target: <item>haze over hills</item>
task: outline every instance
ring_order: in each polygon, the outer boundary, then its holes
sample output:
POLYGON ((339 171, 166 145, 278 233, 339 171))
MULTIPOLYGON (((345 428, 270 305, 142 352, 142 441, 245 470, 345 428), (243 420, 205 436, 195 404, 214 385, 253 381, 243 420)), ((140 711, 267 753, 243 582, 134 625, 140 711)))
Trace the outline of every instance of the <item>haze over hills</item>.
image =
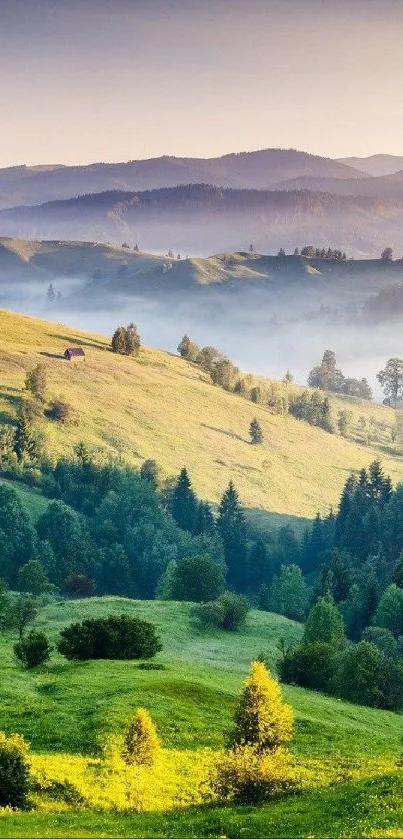
POLYGON ((192 183, 207 183, 219 186, 246 189, 269 189, 276 181, 303 176, 330 177, 341 178, 362 177, 362 172, 337 161, 293 149, 266 149, 258 151, 230 154, 217 158, 184 158, 168 156, 117 163, 97 163, 81 166, 68 166, 54 165, 34 167, 20 166, 0 169, 0 207, 9 207, 21 204, 31 204, 109 190, 140 191, 192 183))
POLYGON ((205 184, 195 184, 135 193, 116 191, 87 195, 63 201, 50 202, 37 206, 23 206, 0 211, 0 229, 3 235, 11 237, 66 239, 137 243, 143 249, 165 253, 170 247, 175 253, 203 255, 214 252, 247 249, 251 242, 258 251, 275 252, 282 246, 288 251, 313 242, 321 247, 333 246, 356 256, 377 257, 386 245, 391 245, 399 256, 403 251, 403 201, 393 201, 387 198, 334 195, 325 192, 313 193, 305 190, 289 191, 242 190, 226 189, 205 184))
POLYGON ((343 179, 322 177, 303 176, 277 183, 274 188, 282 190, 308 190, 316 192, 326 192, 340 195, 353 196, 381 197, 394 201, 403 202, 403 170, 394 173, 381 175, 376 177, 348 178, 343 179))
POLYGON ((384 154, 377 154, 366 157, 351 157, 339 158, 339 162, 345 165, 352 167, 375 177, 384 175, 393 174, 403 169, 403 156, 384 154))
POLYGON ((241 367, 281 378, 288 366, 298 382, 305 382, 309 371, 319 360, 326 346, 334 349, 345 372, 358 377, 366 375, 375 386, 375 374, 383 365, 386 358, 400 354, 399 331, 362 322, 361 313, 368 299, 401 283, 403 276, 403 261, 342 260, 295 256, 271 256, 260 253, 229 251, 209 257, 174 258, 101 243, 57 240, 53 241, 4 239, 0 241, 0 305, 17 310, 112 334, 118 322, 133 319, 139 326, 142 337, 150 344, 175 351, 181 335, 187 332, 201 345, 218 346, 241 367), (46 294, 51 283, 57 299, 49 301, 46 294))

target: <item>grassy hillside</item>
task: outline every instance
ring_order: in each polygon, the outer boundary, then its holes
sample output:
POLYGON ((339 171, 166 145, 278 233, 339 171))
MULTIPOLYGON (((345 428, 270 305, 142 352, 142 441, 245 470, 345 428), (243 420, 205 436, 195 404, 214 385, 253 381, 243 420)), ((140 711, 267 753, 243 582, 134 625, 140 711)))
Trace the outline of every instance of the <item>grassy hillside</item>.
MULTIPOLYGON (((115 661, 70 663, 54 653, 51 661, 39 671, 19 671, 11 655, 12 637, 4 633, 0 640, 0 671, 2 691, 0 729, 22 732, 32 743, 34 770, 59 783, 60 794, 67 780, 79 787, 85 777, 92 777, 93 790, 103 780, 93 759, 99 735, 109 731, 121 734, 138 705, 144 705, 152 713, 167 753, 179 768, 186 758, 191 780, 207 756, 222 748, 224 732, 229 728, 235 700, 251 659, 263 651, 273 667, 278 656, 276 645, 280 637, 292 642, 300 638, 301 626, 276 615, 252 611, 240 633, 200 632, 189 625, 189 604, 135 601, 111 597, 47 605, 42 611, 36 625, 54 640, 61 627, 74 620, 121 612, 142 616, 156 623, 164 646, 156 661, 165 666, 163 670, 141 670, 137 663, 115 661)), ((28 814, 0 814, 1 836, 207 836, 365 836, 374 826, 396 825, 401 814, 400 793, 401 773, 397 773, 396 764, 403 727, 401 715, 359 707, 288 685, 282 692, 295 710, 296 728, 292 749, 294 762, 303 777, 303 793, 259 808, 210 807, 138 814, 112 812, 106 787, 102 806, 77 810, 77 805, 41 794, 34 796, 38 809, 28 814), (389 823, 377 795, 382 794, 388 802, 389 823)))
POLYGON ((155 269, 163 263, 163 258, 153 254, 144 254, 130 248, 103 243, 80 241, 38 240, 4 237, 0 237, 0 281, 40 281, 47 282, 65 277, 81 277, 88 281, 97 269, 101 277, 106 276, 110 279, 116 277, 122 267, 133 275, 155 269))
MULTIPOLYGON (((318 510, 325 511, 337 503, 341 489, 350 470, 359 470, 380 454, 386 468, 395 482, 403 477, 403 460, 387 443, 388 433, 371 447, 332 435, 294 419, 291 415, 281 416, 212 385, 200 369, 171 354, 143 348, 138 360, 116 355, 109 351, 109 338, 84 333, 59 325, 0 311, 0 422, 12 422, 21 400, 26 398, 24 384, 26 371, 39 362, 47 364, 50 399, 59 397, 69 402, 76 412, 77 422, 66 426, 42 418, 38 423, 45 433, 49 453, 55 458, 62 454, 72 454, 74 445, 83 440, 91 446, 136 466, 148 458, 156 458, 167 476, 177 473, 184 463, 188 467, 198 494, 215 503, 232 477, 245 506, 258 517, 276 514, 276 524, 283 517, 298 519, 313 516, 318 510), (264 446, 250 446, 248 433, 250 422, 256 415, 264 431, 264 446), (82 345, 87 353, 85 362, 66 362, 61 355, 68 345, 82 345)), ((356 421, 362 414, 388 427, 393 424, 393 411, 382 406, 348 399, 334 399, 335 411, 346 406, 352 410, 356 421)))

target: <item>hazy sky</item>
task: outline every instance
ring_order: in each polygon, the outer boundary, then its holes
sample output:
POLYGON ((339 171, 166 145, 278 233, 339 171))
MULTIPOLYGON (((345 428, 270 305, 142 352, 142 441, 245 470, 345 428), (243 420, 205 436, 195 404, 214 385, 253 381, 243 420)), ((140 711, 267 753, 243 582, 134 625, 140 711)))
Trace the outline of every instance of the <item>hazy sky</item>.
POLYGON ((207 157, 235 151, 269 147, 293 147, 329 156, 383 152, 403 154, 403 0, 0 0, 0 167, 20 163, 114 161, 169 154, 207 157))

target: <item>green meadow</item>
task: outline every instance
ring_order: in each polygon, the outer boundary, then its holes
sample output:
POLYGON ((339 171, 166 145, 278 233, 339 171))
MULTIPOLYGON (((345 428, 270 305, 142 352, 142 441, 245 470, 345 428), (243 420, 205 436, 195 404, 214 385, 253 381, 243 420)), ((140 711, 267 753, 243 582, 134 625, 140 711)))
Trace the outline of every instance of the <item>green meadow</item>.
POLYGON ((190 604, 107 597, 52 603, 42 608, 35 625, 46 632, 54 643, 62 626, 85 617, 126 613, 146 618, 156 624, 164 647, 154 661, 165 669, 145 670, 136 662, 100 661, 71 663, 54 652, 49 663, 34 671, 22 671, 12 658, 12 635, 2 634, 0 653, 2 695, 0 729, 22 733, 31 744, 34 769, 54 784, 69 784, 85 793, 79 805, 67 797, 50 798, 44 789, 34 795, 35 809, 27 813, 1 814, 0 832, 3 837, 60 836, 145 836, 188 837, 371 836, 376 825, 385 830, 398 827, 403 808, 400 792, 403 775, 397 766, 403 733, 403 719, 398 714, 361 707, 292 686, 283 687, 283 695, 295 711, 295 734, 291 747, 294 762, 303 779, 299 793, 259 807, 233 807, 204 804, 192 795, 192 779, 223 747, 236 700, 252 659, 263 654, 274 671, 279 654, 277 647, 280 638, 296 643, 302 634, 302 626, 277 615, 251 610, 245 627, 236 633, 196 630, 189 621, 190 604), (135 813, 124 807, 114 813, 112 777, 101 804, 88 789, 94 764, 98 761, 100 743, 106 734, 122 735, 137 706, 146 706, 156 724, 164 749, 187 787, 181 801, 173 801, 162 783, 158 804, 135 813))

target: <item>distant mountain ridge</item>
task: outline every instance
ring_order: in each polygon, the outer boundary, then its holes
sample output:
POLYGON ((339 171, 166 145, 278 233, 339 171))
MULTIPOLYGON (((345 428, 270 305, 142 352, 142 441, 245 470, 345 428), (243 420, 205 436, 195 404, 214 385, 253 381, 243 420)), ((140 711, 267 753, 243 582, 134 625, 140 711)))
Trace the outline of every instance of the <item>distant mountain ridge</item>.
POLYGON ((282 247, 291 252, 297 247, 313 243, 320 247, 336 247, 358 257, 377 257, 387 244, 395 249, 396 257, 403 254, 403 201, 379 197, 348 196, 304 190, 253 190, 222 188, 205 183, 140 192, 111 191, 33 206, 23 206, 0 211, 0 233, 10 237, 45 239, 69 239, 119 243, 126 240, 131 245, 138 243, 141 249, 151 251, 202 254, 247 249, 251 242, 258 251, 275 253, 282 247))
POLYGON ((229 154, 216 158, 184 158, 168 156, 117 163, 97 163, 81 166, 64 166, 59 164, 34 167, 20 166, 0 169, 0 207, 10 207, 22 204, 37 204, 52 200, 64 199, 87 193, 94 193, 111 190, 138 191, 202 182, 224 187, 268 189, 277 181, 304 176, 344 178, 363 177, 363 172, 331 159, 292 149, 265 149, 256 151, 229 154))
POLYGON ((372 176, 377 177, 384 175, 393 174, 403 169, 403 156, 383 154, 376 154, 366 157, 351 157, 339 158, 338 161, 344 165, 350 166, 372 176))

